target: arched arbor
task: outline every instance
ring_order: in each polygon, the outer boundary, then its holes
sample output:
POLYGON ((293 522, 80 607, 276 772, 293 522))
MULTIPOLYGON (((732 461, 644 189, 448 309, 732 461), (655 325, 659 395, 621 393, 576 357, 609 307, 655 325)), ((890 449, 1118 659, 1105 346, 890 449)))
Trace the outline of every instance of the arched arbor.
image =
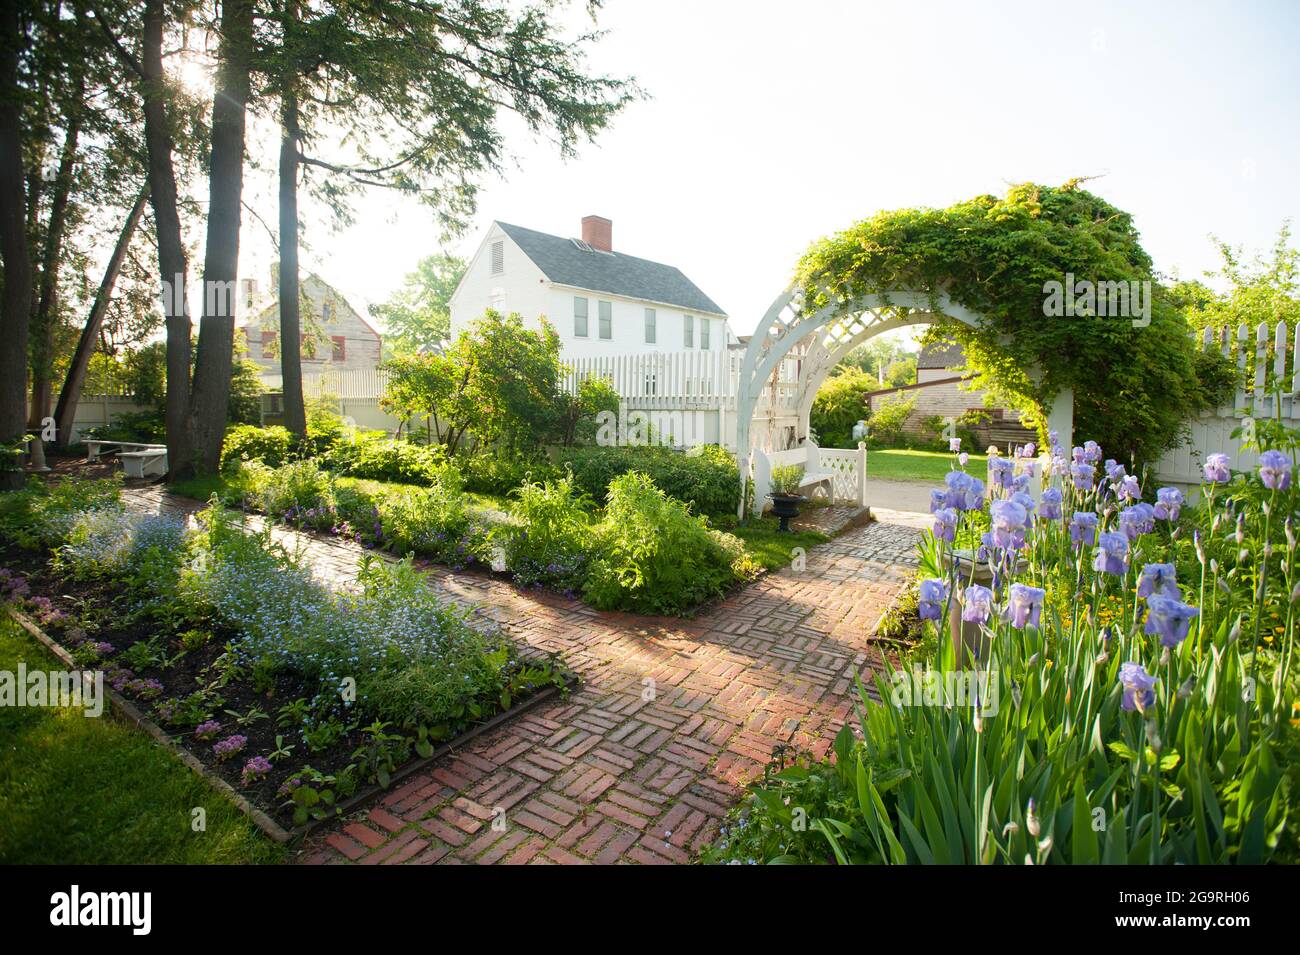
MULTIPOLYGON (((952 319, 977 328, 984 319, 942 293, 936 296, 909 290, 899 290, 836 301, 814 311, 806 311, 801 289, 788 289, 775 299, 749 342, 741 367, 736 392, 736 445, 742 490, 739 514, 744 515, 744 492, 753 446, 750 429, 760 401, 766 392, 770 399, 779 392, 774 378, 791 352, 801 355, 792 397, 797 423, 796 445, 801 445, 808 439, 810 411, 818 389, 838 363, 853 349, 879 333, 906 326, 952 319)), ((1049 428, 1058 432, 1067 448, 1072 436, 1073 392, 1065 391, 1057 395, 1048 417, 1049 428)))

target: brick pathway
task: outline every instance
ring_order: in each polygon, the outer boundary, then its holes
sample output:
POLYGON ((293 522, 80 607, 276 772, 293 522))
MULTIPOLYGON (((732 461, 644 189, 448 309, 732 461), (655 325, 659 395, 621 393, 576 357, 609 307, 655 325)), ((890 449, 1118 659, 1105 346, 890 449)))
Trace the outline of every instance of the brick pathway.
MULTIPOLYGON (((870 635, 913 567, 916 528, 883 522, 857 528, 807 553, 805 569, 774 572, 688 621, 600 612, 557 596, 526 593, 487 575, 427 567, 430 585, 453 602, 473 607, 533 652, 556 652, 584 681, 570 696, 530 711, 411 778, 364 811, 312 836, 301 851, 302 862, 442 863, 684 863, 714 836, 719 820, 738 797, 744 782, 760 774, 775 745, 785 743, 823 752, 853 710, 853 675, 882 661, 870 635)), ((275 532, 306 547, 314 572, 346 586, 360 549, 280 529, 275 532)), ((191 509, 195 506, 148 489, 127 492, 138 506, 191 509)))

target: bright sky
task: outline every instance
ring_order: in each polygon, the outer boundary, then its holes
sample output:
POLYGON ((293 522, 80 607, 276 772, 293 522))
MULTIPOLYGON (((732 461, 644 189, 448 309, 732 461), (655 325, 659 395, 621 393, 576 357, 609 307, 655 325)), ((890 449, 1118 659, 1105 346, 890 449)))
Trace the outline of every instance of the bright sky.
MULTIPOLYGON (((469 257, 493 218, 563 235, 577 235, 585 213, 612 218, 614 249, 678 266, 730 314, 734 332, 746 334, 789 280, 795 260, 811 241, 882 209, 945 205, 1027 179, 1055 185, 1075 176, 1101 176, 1089 188, 1134 214, 1146 247, 1161 271, 1194 278, 1217 263, 1209 234, 1256 250, 1270 246, 1283 219, 1300 217, 1300 55, 1300 2, 1019 3, 684 0, 608 0, 599 24, 609 32, 590 56, 593 70, 634 75, 652 98, 631 106, 599 140, 566 164, 547 143, 512 137, 518 167, 483 186, 475 225, 448 249, 469 257)), ((337 286, 359 307, 385 299, 420 258, 441 248, 435 224, 419 203, 375 196, 345 233, 313 233, 304 264, 337 286)), ((260 226, 245 219, 244 273, 265 277, 272 257, 260 226)), ((275 223, 274 203, 261 205, 266 221, 275 223)))

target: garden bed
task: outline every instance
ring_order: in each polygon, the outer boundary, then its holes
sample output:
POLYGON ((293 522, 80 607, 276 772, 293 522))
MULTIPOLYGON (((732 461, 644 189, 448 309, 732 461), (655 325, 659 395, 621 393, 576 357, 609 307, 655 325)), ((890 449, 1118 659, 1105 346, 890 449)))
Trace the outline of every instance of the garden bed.
MULTIPOLYGON (((278 840, 357 805, 464 741, 573 685, 554 661, 525 660, 505 638, 474 632, 457 612, 438 605, 408 563, 372 568, 368 596, 335 597, 313 587, 309 578, 267 560, 247 567, 230 560, 239 548, 265 544, 227 526, 210 546, 200 532, 185 532, 189 557, 213 566, 187 569, 150 541, 165 534, 139 522, 115 573, 95 572, 85 558, 100 542, 84 531, 85 516, 70 522, 69 545, 31 547, 31 541, 0 543, 0 594, 20 607, 25 624, 73 667, 102 671, 124 714, 188 756, 185 761, 229 789, 264 830, 278 840), (270 600, 279 587, 293 613, 304 612, 300 626, 275 615, 281 607, 247 607, 248 594, 220 576, 249 574, 252 589, 270 600), (357 630, 355 647, 329 645, 351 629, 357 630), (352 617, 317 633, 330 612, 352 617), (414 582, 421 590, 408 593, 400 588, 414 582), (242 610, 254 610, 256 619, 241 619, 242 610), (350 662, 351 672, 329 657, 350 662)), ((119 514, 108 507, 88 523, 119 514)))

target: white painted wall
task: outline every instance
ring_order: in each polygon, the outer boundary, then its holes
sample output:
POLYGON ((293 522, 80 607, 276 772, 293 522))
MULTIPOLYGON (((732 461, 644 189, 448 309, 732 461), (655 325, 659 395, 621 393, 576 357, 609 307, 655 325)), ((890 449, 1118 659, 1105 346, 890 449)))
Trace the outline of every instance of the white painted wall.
POLYGON ((456 336, 490 308, 506 314, 518 311, 528 327, 538 328, 540 316, 546 316, 559 333, 564 360, 592 357, 686 350, 684 330, 687 314, 693 317, 693 350, 701 351, 701 325, 707 320, 710 328, 709 352, 726 350, 729 333, 724 317, 687 312, 679 307, 552 284, 541 271, 495 223, 474 256, 450 303, 452 336, 456 336), (584 338, 575 335, 574 296, 588 299, 588 335, 584 338), (611 338, 600 339, 599 302, 610 302, 611 338), (645 339, 645 308, 654 308, 656 317, 656 341, 648 344, 645 339), (491 247, 497 241, 503 242, 503 272, 493 275, 491 247))
MULTIPOLYGON (((452 338, 456 337, 490 307, 504 314, 519 312, 528 327, 539 327, 539 316, 545 314, 548 306, 547 291, 550 284, 542 272, 503 231, 494 223, 468 266, 465 274, 449 303, 452 338), (491 272, 491 245, 498 240, 503 243, 503 270, 499 275, 491 272)), ((563 335, 563 328, 556 327, 563 335)))

